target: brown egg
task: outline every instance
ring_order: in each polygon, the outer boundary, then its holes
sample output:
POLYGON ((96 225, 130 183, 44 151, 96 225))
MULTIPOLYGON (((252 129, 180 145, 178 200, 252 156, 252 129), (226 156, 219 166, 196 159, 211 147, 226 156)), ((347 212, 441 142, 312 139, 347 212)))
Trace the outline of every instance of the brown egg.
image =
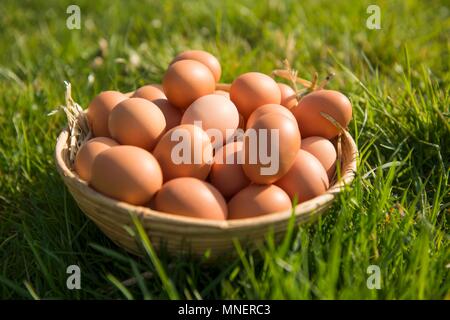
POLYGON ((214 157, 214 162, 212 166, 209 178, 211 182, 221 193, 226 198, 228 198, 235 194, 242 189, 250 184, 250 181, 245 174, 242 168, 242 164, 244 159, 243 154, 243 141, 231 142, 225 145, 217 151, 214 157))
POLYGON ((119 103, 111 112, 109 119, 109 130, 113 138, 123 145, 133 145, 151 151, 159 140, 166 128, 166 124, 164 116, 162 112, 154 103, 142 98, 129 98, 119 103))
POLYGON ((138 97, 143 98, 149 100, 155 104, 162 112, 164 116, 166 123, 166 131, 180 124, 182 115, 181 110, 175 107, 168 101, 166 96, 163 91, 162 85, 158 84, 154 84, 150 85, 147 85, 140 88, 134 92, 133 97, 138 97))
POLYGON ((187 108, 182 117, 181 124, 193 124, 197 123, 200 127, 208 133, 214 146, 218 145, 221 146, 233 135, 239 124, 239 114, 236 107, 230 100, 223 96, 214 94, 210 94, 199 98, 195 101, 187 108), (221 139, 217 141, 217 145, 216 142, 216 136, 221 139))
POLYGON ((295 107, 298 103, 294 89, 289 86, 289 85, 282 83, 278 83, 279 88, 281 93, 281 105, 289 109, 295 107))
POLYGON ((328 140, 322 137, 313 136, 308 138, 302 139, 301 148, 302 149, 310 153, 318 159, 326 171, 330 182, 335 172, 337 155, 336 150, 333 144, 328 140))
POLYGON ((156 210, 167 213, 190 217, 217 220, 225 220, 227 217, 227 206, 225 201, 219 191, 210 184, 201 180, 189 177, 177 178, 165 183, 161 189, 157 194, 155 198, 155 204, 156 210))
POLYGON ((246 132, 244 138, 244 147, 245 161, 243 168, 245 173, 249 179, 255 183, 262 184, 270 184, 282 177, 289 169, 293 163, 301 144, 301 137, 296 122, 279 113, 269 113, 258 118, 246 132))
POLYGON ((264 74, 256 72, 250 72, 241 75, 232 82, 230 89, 230 97, 237 107, 240 113, 247 119, 254 110, 263 105, 268 104, 280 104, 281 98, 280 90, 276 82, 270 77, 264 74))
POLYGON ((135 91, 132 97, 137 98, 142 98, 151 101, 159 99, 166 99, 166 96, 161 88, 156 85, 146 85, 142 87, 141 87, 135 91))
POLYGON ((275 184, 282 188, 293 200, 296 195, 298 198, 298 204, 308 200, 309 200, 326 192, 329 186, 328 176, 324 168, 321 164, 320 161, 307 151, 300 149, 292 166, 285 176, 278 180, 275 184))
POLYGON ((187 50, 177 55, 171 63, 172 64, 178 61, 183 60, 195 60, 203 64, 208 67, 214 77, 216 83, 219 81, 221 76, 221 66, 217 58, 211 54, 205 51, 199 50, 187 50))
POLYGON ((119 144, 117 142, 109 138, 105 137, 98 137, 90 140, 81 146, 77 153, 74 164, 75 170, 81 179, 89 182, 91 175, 92 166, 93 162, 97 155, 113 146, 117 146, 119 144))
POLYGON ((252 184, 237 193, 228 203, 228 210, 229 212, 228 219, 238 219, 249 218, 263 215, 291 210, 292 207, 290 198, 282 189, 274 185, 264 185, 252 184))
POLYGON ((267 104, 259 107, 254 111, 252 113, 248 119, 247 122, 247 128, 251 127, 255 121, 257 119, 263 115, 276 112, 280 113, 285 116, 294 121, 296 121, 296 119, 290 110, 286 109, 284 106, 277 104, 267 104))
POLYGON ((230 99, 230 95, 229 92, 222 90, 215 90, 214 93, 215 94, 224 96, 228 98, 229 99, 230 99))
POLYGON ((156 83, 157 84, 153 84, 151 85, 159 89, 163 92, 164 92, 163 89, 163 88, 162 84, 156 83))
POLYGON ((158 143, 153 151, 153 154, 160 164, 163 172, 164 182, 179 177, 194 177, 203 180, 208 176, 212 164, 213 156, 213 149, 208 135, 200 128, 193 125, 187 124, 175 127, 165 133, 158 143))
POLYGON ((303 139, 312 136, 320 136, 330 140, 338 135, 339 131, 337 127, 321 115, 322 112, 327 114, 336 120, 343 128, 347 127, 352 117, 352 107, 348 98, 340 92, 331 90, 319 90, 308 94, 301 99, 299 103, 292 111, 297 120, 303 139))
POLYGON ((163 85, 164 91, 170 103, 181 109, 185 109, 191 105, 194 101, 203 96, 215 92, 215 82, 212 72, 203 64, 194 60, 181 60, 170 65, 165 74, 163 80, 163 85))
POLYGON ((104 91, 95 97, 90 103, 87 110, 87 116, 92 132, 95 137, 111 137, 108 128, 108 120, 111 110, 120 102, 128 98, 125 95, 117 91, 104 91))
POLYGON ((92 169, 92 175, 90 185, 95 189, 105 195, 118 200, 127 202, 136 205, 143 205, 149 202, 152 197, 162 186, 162 173, 159 165, 154 157, 146 150, 133 146, 115 146, 104 151, 95 158, 92 169))
POLYGON ((158 99, 151 101, 156 105, 157 105, 162 112, 165 118, 166 124, 166 131, 171 129, 176 126, 178 126, 181 122, 182 115, 181 110, 175 107, 166 99, 158 99))

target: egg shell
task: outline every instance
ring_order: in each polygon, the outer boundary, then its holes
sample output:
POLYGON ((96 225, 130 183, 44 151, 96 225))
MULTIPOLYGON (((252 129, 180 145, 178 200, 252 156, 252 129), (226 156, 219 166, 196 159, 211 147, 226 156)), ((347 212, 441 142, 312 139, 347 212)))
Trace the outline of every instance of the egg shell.
POLYGON ((167 213, 190 217, 217 220, 226 220, 228 213, 226 202, 220 192, 210 184, 204 181, 190 177, 184 177, 171 180, 165 183, 161 189, 156 195, 154 203, 156 210, 167 213))
POLYGON ((231 142, 225 145, 217 151, 214 157, 214 162, 212 166, 209 178, 212 185, 214 185, 221 193, 225 198, 229 198, 250 184, 250 181, 245 174, 242 168, 242 164, 244 159, 243 154, 243 144, 242 140, 237 142, 231 142))
POLYGON ((329 186, 329 180, 326 172, 320 161, 307 151, 300 149, 298 152, 293 164, 285 176, 284 176, 274 184, 282 188, 293 200, 296 195, 299 203, 309 200, 326 192, 329 186))
POLYGON ((303 139, 312 136, 320 136, 330 140, 338 135, 339 131, 333 123, 321 115, 321 113, 326 113, 337 121, 343 128, 347 127, 352 117, 352 107, 348 98, 340 92, 332 90, 318 90, 304 96, 296 107, 292 109, 292 111, 297 120, 303 139))
POLYGON ((93 162, 97 155, 113 146, 117 146, 119 144, 112 139, 105 137, 96 137, 88 141, 81 146, 76 155, 74 166, 75 170, 81 179, 88 182, 90 181, 93 162))
POLYGON ((158 143, 153 151, 153 154, 160 164, 163 172, 164 181, 168 181, 175 178, 182 177, 194 177, 203 180, 208 176, 213 162, 213 149, 209 137, 203 129, 193 125, 188 124, 175 127, 165 133, 158 143), (184 157, 184 159, 171 158, 176 156, 184 157))
POLYGON ((229 92, 222 90, 215 90, 214 93, 215 94, 224 96, 228 98, 229 99, 230 99, 230 95, 229 92))
POLYGON ((288 85, 283 83, 277 83, 279 87, 281 95, 281 100, 280 104, 285 107, 289 109, 295 107, 298 103, 294 89, 288 85))
MULTIPOLYGON (((239 114, 236 107, 230 100, 223 96, 214 94, 210 94, 199 98, 195 101, 187 108, 182 117, 181 124, 194 124, 200 122, 201 128, 206 131, 211 129, 215 129, 219 130, 222 138, 219 142, 221 146, 233 135, 239 124, 239 114)), ((215 144, 214 137, 210 135, 213 145, 215 144)))
POLYGON ((175 107, 166 99, 159 99, 151 101, 162 111, 166 122, 166 131, 167 131, 180 124, 181 122, 182 114, 181 110, 175 107))
POLYGON ((135 205, 143 205, 149 202, 153 195, 161 188, 163 180, 161 170, 159 165, 155 158, 146 150, 133 146, 114 146, 100 153, 95 159, 92 168, 92 175, 90 184, 93 188, 106 196, 135 205))
POLYGON ((293 163, 301 144, 301 136, 296 122, 278 113, 269 113, 258 118, 250 128, 246 132, 244 138, 244 148, 245 162, 242 169, 252 182, 260 184, 270 184, 282 177, 289 169, 293 163), (271 150, 272 140, 272 130, 278 130, 278 139, 273 146, 279 149, 271 150), (266 164, 262 163, 261 155, 264 156, 267 154, 271 156, 270 163, 266 164), (271 166, 273 172, 264 172, 271 166), (261 134, 263 139, 259 139, 261 134), (265 129, 267 131, 260 131, 265 129))
POLYGON ((254 110, 250 116, 247 121, 247 128, 251 127, 255 121, 257 119, 263 115, 276 112, 280 113, 290 119, 296 122, 296 119, 290 110, 286 109, 287 108, 283 106, 278 104, 267 104, 259 107, 255 110, 254 110))
POLYGON ((314 136, 302 139, 301 148, 302 149, 310 153, 318 159, 326 170, 329 181, 331 181, 335 172, 336 165, 337 153, 335 148, 333 144, 328 140, 322 137, 314 136))
POLYGON ((247 119, 254 110, 263 105, 268 104, 280 104, 281 100, 281 92, 276 82, 270 77, 264 74, 256 72, 249 72, 241 75, 234 80, 230 88, 230 97, 237 107, 240 113, 247 119))
POLYGON ((109 119, 109 130, 113 138, 121 144, 126 145, 133 145, 151 151, 159 140, 162 135, 165 131, 166 123, 164 115, 160 109, 154 103, 142 98, 129 98, 119 103, 111 112, 109 119))
POLYGON ((165 74, 163 80, 163 88, 169 102, 175 106, 183 110, 190 106, 194 101, 203 96, 215 92, 215 82, 214 77, 210 70, 203 64, 194 60, 181 60, 170 65, 165 74))
POLYGON ((178 61, 188 59, 197 61, 203 64, 208 67, 214 77, 216 83, 219 81, 221 76, 221 66, 217 58, 213 55, 208 52, 201 50, 188 50, 182 52, 175 57, 171 63, 172 64, 178 61))
POLYGON ((151 101, 159 99, 165 99, 167 98, 160 86, 154 85, 146 85, 141 87, 134 92, 132 96, 134 98, 142 98, 151 101))
POLYGON ((228 203, 228 219, 242 219, 260 216, 272 213, 283 212, 292 209, 291 201, 288 195, 280 188, 274 185, 264 185, 252 184, 237 193, 228 203))
POLYGON ((125 95, 117 91, 103 91, 93 99, 88 106, 87 115, 88 121, 94 137, 111 137, 108 127, 108 121, 111 110, 120 102, 128 98, 125 95))

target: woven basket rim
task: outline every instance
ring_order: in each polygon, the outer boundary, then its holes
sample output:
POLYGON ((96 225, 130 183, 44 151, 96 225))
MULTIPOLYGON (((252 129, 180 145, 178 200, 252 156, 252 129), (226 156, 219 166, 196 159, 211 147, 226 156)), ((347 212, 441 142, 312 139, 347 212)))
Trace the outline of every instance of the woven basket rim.
MULTIPOLYGON (((148 207, 132 205, 106 196, 98 192, 92 188, 84 181, 79 178, 75 171, 70 169, 67 158, 62 157, 68 149, 69 130, 66 128, 58 135, 55 151, 55 160, 58 172, 64 177, 64 180, 69 179, 71 186, 76 188, 80 191, 87 197, 94 202, 113 209, 118 208, 140 216, 141 219, 157 220, 169 224, 185 226, 187 228, 207 228, 219 230, 236 231, 244 231, 247 229, 251 229, 256 226, 270 225, 277 222, 288 220, 292 215, 292 210, 288 210, 250 218, 231 220, 212 220, 200 218, 186 217, 154 210, 148 207)), ((326 193, 312 199, 299 204, 293 209, 295 217, 312 215, 318 209, 329 205, 334 199, 337 193, 341 192, 345 187, 353 181, 356 170, 356 165, 358 154, 357 148, 354 140, 348 131, 344 131, 341 138, 347 142, 352 159, 343 165, 341 179, 329 188, 326 193)))

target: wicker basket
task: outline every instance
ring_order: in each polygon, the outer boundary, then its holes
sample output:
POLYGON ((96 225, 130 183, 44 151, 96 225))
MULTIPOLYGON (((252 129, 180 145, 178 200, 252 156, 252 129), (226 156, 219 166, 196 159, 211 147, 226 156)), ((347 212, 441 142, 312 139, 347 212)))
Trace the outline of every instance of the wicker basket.
MULTIPOLYGON (((143 253, 137 241, 129 232, 125 226, 132 226, 131 214, 135 214, 140 220, 153 245, 157 249, 164 247, 172 254, 191 253, 199 256, 209 250, 211 257, 218 257, 235 251, 233 239, 237 239, 248 247, 263 242, 269 230, 273 230, 275 237, 283 236, 293 211, 280 212, 258 217, 238 220, 221 221, 191 218, 155 211, 147 207, 135 206, 106 197, 88 186, 86 182, 80 179, 73 169, 73 156, 79 146, 86 140, 90 133, 76 136, 73 132, 73 125, 82 127, 86 125, 85 113, 81 112, 77 117, 72 117, 72 124, 69 118, 69 127, 62 131, 57 140, 55 152, 56 166, 66 186, 83 212, 116 244, 130 252, 139 255, 143 253)), ((311 221, 329 207, 338 192, 353 180, 356 165, 357 149, 354 141, 348 132, 343 132, 340 137, 338 152, 341 168, 342 177, 338 182, 334 182, 327 193, 297 205, 294 211, 296 223, 301 224, 311 221)), ((68 84, 67 103, 74 103, 70 96, 70 84, 68 84)))

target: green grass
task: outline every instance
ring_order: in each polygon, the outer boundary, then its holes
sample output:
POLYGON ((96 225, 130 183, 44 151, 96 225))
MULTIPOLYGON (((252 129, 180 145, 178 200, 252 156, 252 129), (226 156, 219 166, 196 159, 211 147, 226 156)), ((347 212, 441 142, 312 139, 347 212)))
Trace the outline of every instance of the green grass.
POLYGON ((365 27, 367 6, 374 1, 272 1, 262 4, 252 1, 163 1, 140 2, 80 1, 82 30, 67 30, 66 9, 70 1, 7 1, 0 4, 0 298, 65 298, 69 299, 104 298, 197 298, 382 299, 442 299, 450 297, 449 158, 450 137, 449 116, 450 94, 450 9, 447 1, 375 1, 381 9, 381 30, 370 30, 365 27), (315 70, 323 77, 331 70, 337 74, 329 87, 345 92, 353 102, 354 116, 349 128, 360 150, 357 176, 350 190, 341 194, 328 213, 314 224, 295 228, 283 245, 275 245, 270 235, 266 244, 252 254, 237 245, 237 258, 227 263, 207 265, 189 257, 171 257, 163 252, 157 257, 147 239, 142 239, 148 255, 145 259, 131 256, 113 244, 80 211, 56 172, 53 157, 56 136, 66 123, 63 114, 48 118, 46 114, 64 102, 64 79, 72 82, 75 100, 85 106, 94 95, 104 89, 132 90, 144 83, 160 82, 165 68, 175 53, 187 48, 202 48, 215 54, 221 61, 224 81, 229 82, 240 73, 251 70, 269 73, 287 57, 303 77, 310 78, 315 70), (82 271, 81 290, 67 290, 66 285, 66 267, 77 263, 82 271), (381 290, 369 290, 366 285, 368 265, 379 265, 381 272, 381 290), (94 59, 101 54, 99 42, 103 37, 108 45, 101 64, 94 64, 94 59))

